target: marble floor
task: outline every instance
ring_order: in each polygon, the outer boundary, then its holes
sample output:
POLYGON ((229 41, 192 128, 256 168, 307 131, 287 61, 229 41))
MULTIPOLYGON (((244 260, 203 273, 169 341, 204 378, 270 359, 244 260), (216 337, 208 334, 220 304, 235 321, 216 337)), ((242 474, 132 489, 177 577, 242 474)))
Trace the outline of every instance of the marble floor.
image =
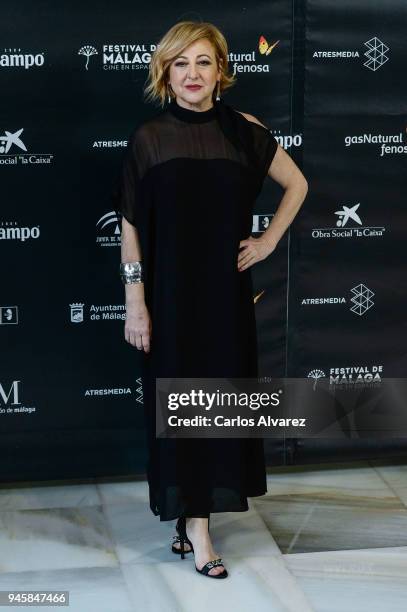
POLYGON ((226 580, 212 580, 195 573, 191 554, 184 560, 169 551, 175 522, 161 522, 149 510, 146 481, 98 482, 79 484, 8 485, 0 488, 0 590, 69 590, 71 612, 183 611, 196 612, 211 610, 230 612, 313 612, 398 612, 407 609, 407 459, 271 468, 268 473, 268 495, 249 499, 250 511, 243 513, 211 514, 211 532, 215 549, 223 559, 230 575, 226 580))

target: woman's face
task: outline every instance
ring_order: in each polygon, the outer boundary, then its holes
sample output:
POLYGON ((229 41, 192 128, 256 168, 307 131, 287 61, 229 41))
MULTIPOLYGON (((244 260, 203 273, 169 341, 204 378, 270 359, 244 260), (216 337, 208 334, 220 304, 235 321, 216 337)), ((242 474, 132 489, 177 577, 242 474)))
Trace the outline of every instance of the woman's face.
POLYGON ((170 66, 169 75, 169 82, 179 105, 194 110, 206 110, 212 107, 212 93, 221 77, 221 73, 217 68, 214 49, 211 43, 206 39, 202 39, 192 44, 188 47, 177 57, 173 61, 170 66))

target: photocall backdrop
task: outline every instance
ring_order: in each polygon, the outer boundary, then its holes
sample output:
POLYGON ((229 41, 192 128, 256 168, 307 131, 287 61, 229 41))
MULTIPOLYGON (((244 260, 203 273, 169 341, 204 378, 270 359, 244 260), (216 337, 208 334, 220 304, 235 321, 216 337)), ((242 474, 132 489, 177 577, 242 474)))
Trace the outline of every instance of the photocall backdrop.
MULTIPOLYGON (((129 134, 137 124, 160 110, 144 103, 142 93, 152 52, 161 36, 177 21, 190 19, 214 22, 225 33, 229 46, 230 71, 237 75, 237 85, 224 96, 227 103, 260 119, 304 172, 310 188, 303 207, 271 256, 253 267, 261 376, 328 378, 333 386, 403 376, 406 368, 405 278, 406 110, 407 83, 405 78, 407 5, 401 0, 379 1, 288 0, 258 1, 244 7, 233 1, 177 4, 91 1, 77 5, 45 1, 1 5, 0 72, 1 85, 0 134, 1 211, 0 236, 2 271, 0 310, 1 356, 0 394, 1 481, 106 476, 144 472, 145 452, 139 351, 124 341, 125 292, 117 272, 120 260, 120 235, 110 196, 129 134)), ((268 464, 319 462, 405 453, 407 439, 369 440, 267 439, 265 443, 268 464)), ((253 236, 259 236, 270 222, 284 191, 268 177, 253 214, 253 236)), ((191 201, 191 231, 197 222, 191 201)))

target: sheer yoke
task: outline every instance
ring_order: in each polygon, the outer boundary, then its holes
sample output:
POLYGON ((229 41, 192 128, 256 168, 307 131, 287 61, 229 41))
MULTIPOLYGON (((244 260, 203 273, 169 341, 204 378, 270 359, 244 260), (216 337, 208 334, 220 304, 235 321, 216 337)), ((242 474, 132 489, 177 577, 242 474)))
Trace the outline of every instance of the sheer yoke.
POLYGON ((253 207, 278 146, 268 129, 250 121, 223 103, 201 112, 180 107, 174 99, 167 109, 138 126, 130 135, 115 193, 115 207, 119 220, 123 217, 137 229, 141 245, 145 279, 144 283, 146 304, 152 319, 152 338, 150 354, 143 353, 143 396, 148 449, 147 473, 151 511, 163 521, 181 516, 207 516, 209 512, 248 511, 247 497, 263 495, 267 489, 262 439, 196 439, 168 440, 155 438, 155 377, 257 377, 257 342, 251 268, 238 272, 237 263, 240 241, 251 235, 253 207))

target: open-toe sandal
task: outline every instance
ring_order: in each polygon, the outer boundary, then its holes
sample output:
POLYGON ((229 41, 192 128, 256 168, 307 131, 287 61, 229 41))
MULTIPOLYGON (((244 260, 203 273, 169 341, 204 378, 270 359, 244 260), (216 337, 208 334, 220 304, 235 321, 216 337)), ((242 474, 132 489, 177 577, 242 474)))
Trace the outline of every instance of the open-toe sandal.
MULTIPOLYGON (((220 579, 228 577, 228 573, 222 562, 222 558, 218 558, 208 561, 200 570, 195 566, 196 571, 201 574, 208 577, 220 579), (215 574, 208 574, 212 567, 222 566, 224 568, 223 572, 215 574)), ((177 552, 181 552, 181 559, 185 559, 185 552, 194 552, 193 545, 189 539, 186 532, 186 521, 185 517, 180 517, 177 522, 176 528, 178 532, 181 549, 177 552), (188 543, 191 548, 191 551, 185 551, 184 546, 185 543, 188 543)), ((208 529, 209 527, 209 519, 208 521, 208 529)))

